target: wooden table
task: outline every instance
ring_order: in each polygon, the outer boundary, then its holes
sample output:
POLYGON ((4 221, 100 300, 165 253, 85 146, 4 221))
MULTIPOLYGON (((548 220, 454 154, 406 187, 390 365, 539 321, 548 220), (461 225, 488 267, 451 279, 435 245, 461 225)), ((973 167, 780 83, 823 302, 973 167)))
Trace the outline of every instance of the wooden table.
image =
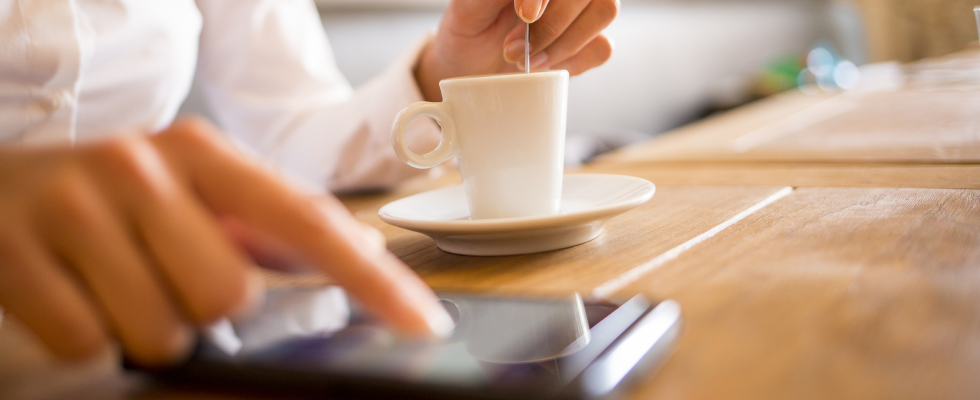
MULTIPOLYGON (((433 288, 497 293, 550 294, 576 292, 598 296, 627 297, 639 292, 656 299, 675 298, 683 308, 685 326, 676 351, 662 369, 640 384, 629 398, 707 399, 722 398, 975 398, 980 396, 980 214, 980 129, 980 51, 974 50, 900 67, 903 79, 894 86, 849 94, 785 93, 709 119, 603 157, 575 173, 614 173, 644 177, 659 185, 652 201, 610 222, 605 233, 591 242, 565 250, 510 257, 464 257, 441 252, 428 237, 381 223, 376 210, 394 199, 459 182, 453 173, 410 181, 388 194, 344 198, 345 203, 359 219, 381 229, 389 239, 389 249, 417 271, 433 288)), ((37 362, 35 379, 48 382, 75 377, 68 393, 105 398, 222 398, 222 394, 190 392, 154 387, 112 371, 111 357, 87 367, 91 377, 80 379, 78 369, 59 372, 37 362)), ((0 328, 0 355, 18 354, 5 339, 0 328)))

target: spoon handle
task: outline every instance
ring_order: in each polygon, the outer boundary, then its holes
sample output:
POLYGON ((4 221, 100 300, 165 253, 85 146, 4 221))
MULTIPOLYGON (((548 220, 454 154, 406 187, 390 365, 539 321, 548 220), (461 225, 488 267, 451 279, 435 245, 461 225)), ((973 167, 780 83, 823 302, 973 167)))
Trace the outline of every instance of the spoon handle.
POLYGON ((530 72, 530 66, 529 57, 530 49, 529 38, 529 34, 530 24, 526 22, 525 37, 525 66, 524 70, 526 74, 530 72))

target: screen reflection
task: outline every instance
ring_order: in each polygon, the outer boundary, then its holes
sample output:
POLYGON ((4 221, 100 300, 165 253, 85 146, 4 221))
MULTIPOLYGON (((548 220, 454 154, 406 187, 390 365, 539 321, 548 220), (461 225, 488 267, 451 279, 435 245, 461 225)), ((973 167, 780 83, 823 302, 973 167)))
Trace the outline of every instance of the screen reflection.
POLYGON ((519 299, 475 300, 464 297, 447 296, 441 297, 448 308, 457 307, 459 317, 454 336, 465 342, 468 354, 478 360, 493 363, 528 363, 549 360, 577 352, 586 346, 590 340, 589 327, 581 297, 577 294, 553 300, 532 302, 519 299))
MULTIPOLYGON (((373 377, 388 380, 456 387, 500 390, 517 389, 544 393, 557 392, 581 375, 585 380, 596 363, 610 363, 609 354, 636 351, 635 357, 642 357, 645 342, 624 350, 616 346, 617 339, 650 309, 650 304, 639 296, 622 305, 601 301, 584 302, 578 294, 546 299, 497 298, 457 294, 443 294, 439 296, 457 324, 451 337, 440 342, 409 340, 396 336, 360 311, 355 303, 351 303, 348 324, 338 331, 313 333, 309 330, 271 329, 256 323, 239 323, 234 326, 240 338, 255 337, 247 330, 277 331, 276 341, 262 340, 263 346, 243 346, 242 351, 230 354, 217 345, 204 342, 195 360, 212 365, 236 365, 334 376, 373 377), (291 336, 281 334, 288 331, 304 333, 291 336)), ((590 378, 596 388, 621 379, 590 378)), ((634 359, 615 370, 632 369, 634 359)), ((259 316, 252 321, 283 321, 259 316)), ((268 310, 281 315, 281 310, 268 310)))

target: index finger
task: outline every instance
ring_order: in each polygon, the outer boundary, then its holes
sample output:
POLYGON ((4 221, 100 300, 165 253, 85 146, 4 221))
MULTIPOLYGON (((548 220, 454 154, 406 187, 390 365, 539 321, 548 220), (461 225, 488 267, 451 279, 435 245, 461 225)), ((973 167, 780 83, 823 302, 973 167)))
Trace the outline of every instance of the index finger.
POLYGON ((375 242, 339 201, 331 197, 319 201, 289 186, 270 172, 243 157, 228 144, 215 138, 217 131, 205 122, 194 120, 181 120, 153 139, 167 157, 173 160, 174 166, 196 189, 202 201, 218 215, 232 216, 293 248, 308 259, 311 264, 328 274, 355 296, 371 312, 405 333, 444 336, 452 330, 453 323, 431 290, 418 276, 393 255, 370 244, 375 242))

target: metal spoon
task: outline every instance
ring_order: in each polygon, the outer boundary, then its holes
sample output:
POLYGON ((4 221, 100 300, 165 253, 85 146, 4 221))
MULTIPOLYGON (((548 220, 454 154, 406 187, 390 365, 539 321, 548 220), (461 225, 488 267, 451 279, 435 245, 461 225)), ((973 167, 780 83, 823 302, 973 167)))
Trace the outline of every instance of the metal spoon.
POLYGON ((525 74, 530 73, 530 67, 529 56, 530 52, 529 35, 530 23, 526 23, 525 36, 525 74))

